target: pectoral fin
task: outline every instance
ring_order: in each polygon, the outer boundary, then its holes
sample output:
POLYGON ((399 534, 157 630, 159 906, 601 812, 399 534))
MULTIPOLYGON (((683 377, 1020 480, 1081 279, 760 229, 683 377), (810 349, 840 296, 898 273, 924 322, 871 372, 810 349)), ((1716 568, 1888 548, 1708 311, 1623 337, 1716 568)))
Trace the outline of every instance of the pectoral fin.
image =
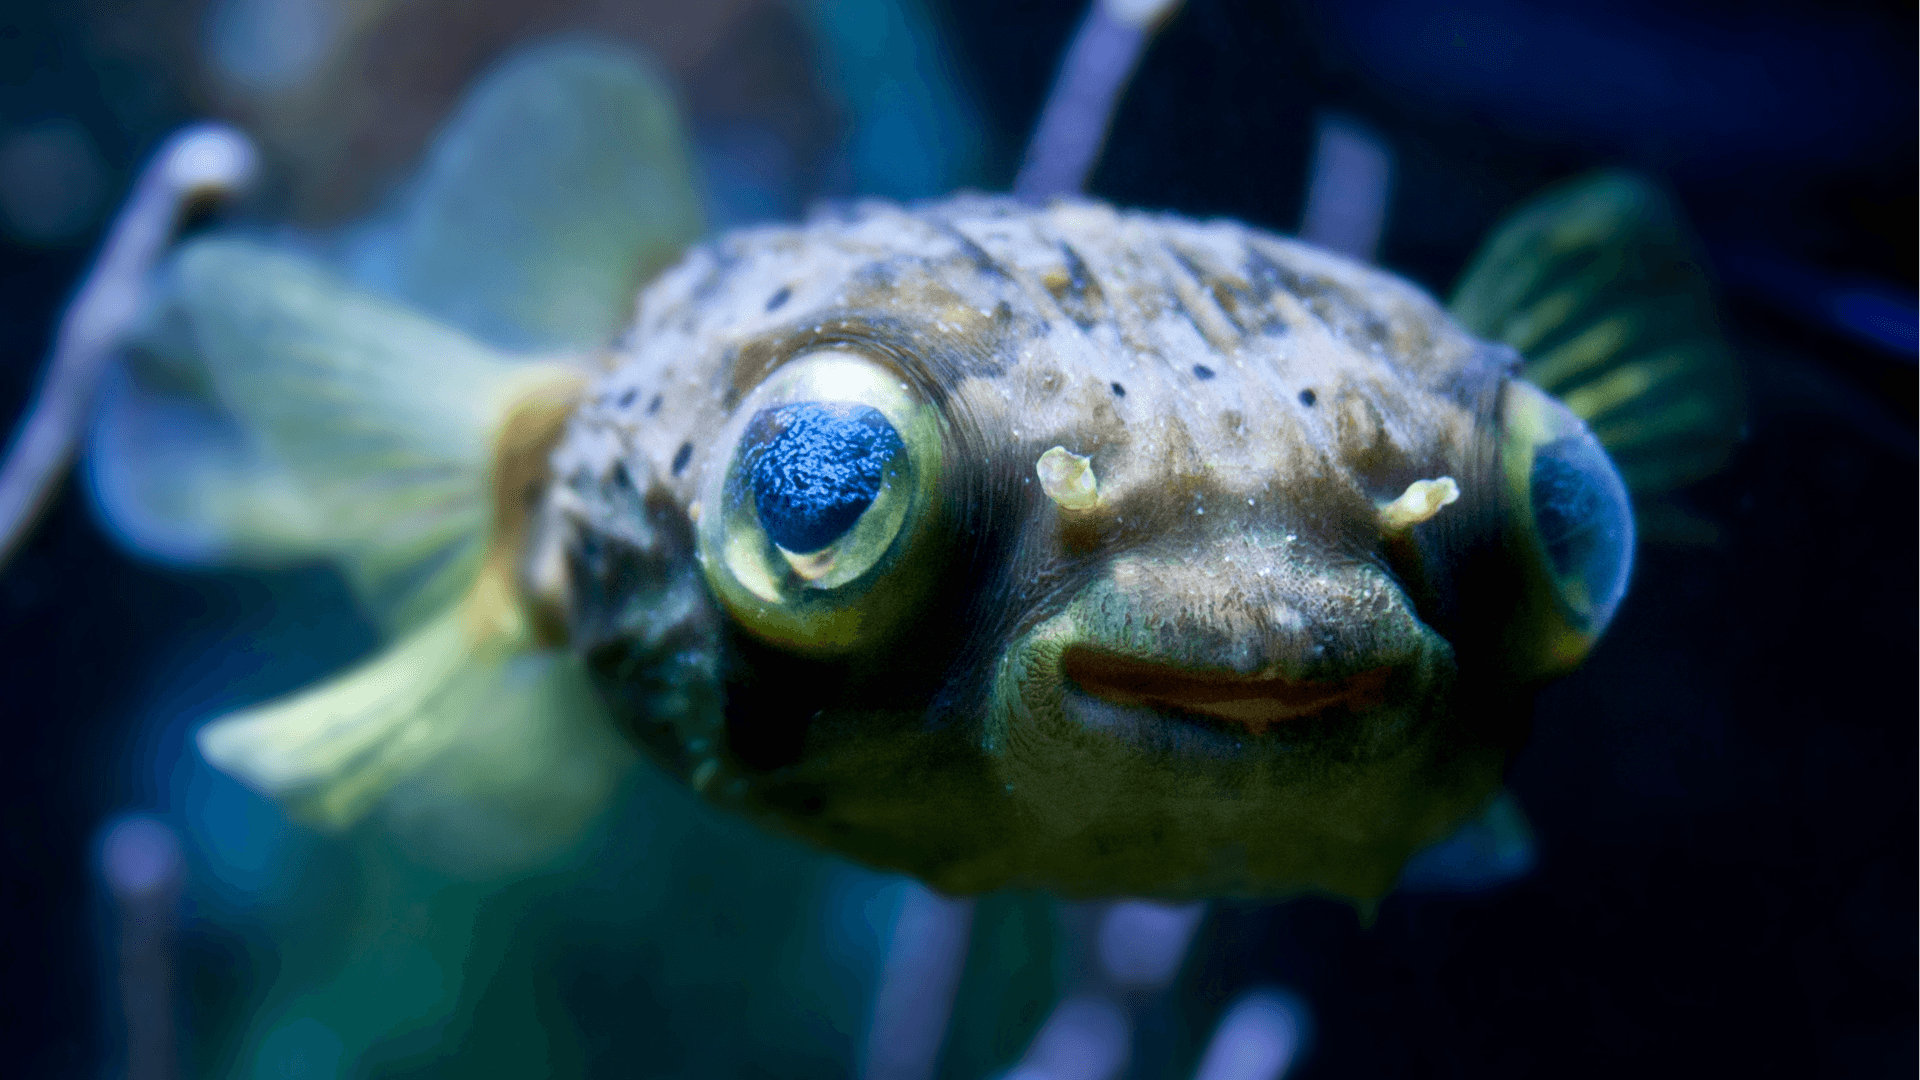
POLYGON ((1515 347, 1526 357, 1525 378, 1561 399, 1590 426, 1640 502, 1708 476, 1724 463, 1741 436, 1744 422, 1744 392, 1735 361, 1716 328, 1711 292, 1701 258, 1671 200, 1649 182, 1622 172, 1605 172, 1574 179, 1528 202, 1492 234, 1463 276, 1450 305, 1453 314, 1470 331, 1515 347))
POLYGON ((1402 870, 1396 887, 1406 891, 1440 893, 1480 893, 1511 883, 1531 872, 1538 860, 1533 832, 1514 793, 1502 788, 1479 814, 1465 822, 1451 835, 1416 852, 1402 870))

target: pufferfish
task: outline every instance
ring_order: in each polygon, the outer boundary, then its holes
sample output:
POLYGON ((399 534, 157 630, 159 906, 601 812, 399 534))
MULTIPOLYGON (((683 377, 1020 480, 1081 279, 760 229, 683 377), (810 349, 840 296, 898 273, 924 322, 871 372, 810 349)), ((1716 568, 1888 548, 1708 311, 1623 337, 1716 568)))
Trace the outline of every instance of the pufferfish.
POLYGON ((255 242, 214 238, 187 245, 171 267, 171 355, 147 366, 235 419, 244 436, 228 467, 162 471, 130 451, 98 481, 108 507, 165 501, 254 552, 323 553, 387 606, 390 648, 330 682, 209 725, 199 743, 211 762, 327 824, 354 821, 416 775, 462 760, 434 796, 463 807, 518 800, 561 818, 600 797, 621 739, 716 805, 818 846, 956 894, 1026 886, 1069 896, 1382 896, 1410 857, 1486 808, 1525 732, 1533 689, 1581 663, 1623 601, 1636 543, 1631 489, 1669 489, 1724 454, 1728 358, 1696 325, 1702 284, 1665 202, 1645 183, 1611 173, 1545 196, 1495 235, 1448 310, 1398 277, 1256 228, 1064 199, 1041 206, 982 196, 823 210, 804 225, 749 228, 695 246, 642 290, 627 327, 589 358, 514 358, 255 242))

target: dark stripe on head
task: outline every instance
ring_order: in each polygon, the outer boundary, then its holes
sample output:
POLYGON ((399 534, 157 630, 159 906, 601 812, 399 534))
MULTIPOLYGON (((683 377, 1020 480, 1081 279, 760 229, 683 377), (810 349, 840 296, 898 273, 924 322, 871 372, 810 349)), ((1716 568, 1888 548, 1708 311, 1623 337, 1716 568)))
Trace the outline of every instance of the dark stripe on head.
POLYGON ((1047 272, 1043 277, 1043 283, 1063 312, 1084 331, 1090 330, 1105 316, 1105 301, 1102 289, 1083 259, 1073 247, 1063 242, 1058 245, 1064 261, 1064 270, 1047 272))
POLYGON ((1007 280, 1013 280, 1013 274, 1004 266, 992 257, 983 247, 949 223, 943 221, 939 223, 941 231, 953 239, 967 258, 981 273, 1007 280))

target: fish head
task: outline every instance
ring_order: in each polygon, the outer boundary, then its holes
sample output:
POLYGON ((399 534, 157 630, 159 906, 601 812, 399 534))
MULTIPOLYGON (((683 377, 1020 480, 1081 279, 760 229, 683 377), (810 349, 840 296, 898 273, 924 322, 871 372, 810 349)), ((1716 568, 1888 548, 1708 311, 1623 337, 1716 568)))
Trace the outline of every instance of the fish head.
POLYGON ((1305 889, 1367 899, 1387 891, 1405 858, 1485 804, 1522 733, 1528 688, 1585 652, 1623 590, 1632 527, 1612 468, 1576 419, 1516 378, 1517 356, 1465 334, 1419 289, 1337 257, 1229 222, 1199 223, 1068 201, 1045 209, 963 198, 913 210, 871 205, 798 228, 748 230, 701 249, 643 295, 635 323, 562 441, 523 577, 562 635, 585 653, 613 710, 661 763, 713 800, 862 861, 909 872, 953 893, 1023 885, 1071 895, 1278 895, 1305 889), (1562 497, 1575 539, 1548 544, 1533 519, 1535 446, 1574 462, 1562 497), (1568 605, 1569 579, 1597 581, 1582 612, 1568 605))

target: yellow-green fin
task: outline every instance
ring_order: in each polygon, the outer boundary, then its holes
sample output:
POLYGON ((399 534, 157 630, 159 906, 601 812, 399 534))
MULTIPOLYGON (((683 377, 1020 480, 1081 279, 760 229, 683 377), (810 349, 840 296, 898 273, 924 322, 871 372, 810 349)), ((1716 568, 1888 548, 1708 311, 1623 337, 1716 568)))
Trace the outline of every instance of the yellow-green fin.
POLYGON ((291 696, 225 717, 201 730, 200 746, 208 761, 319 822, 338 826, 358 818, 393 782, 442 751, 466 719, 487 703, 510 656, 533 646, 524 621, 512 604, 478 590, 460 604, 452 605, 358 667, 291 696))
POLYGON ((436 834, 437 844, 466 852, 464 862, 485 865, 520 862, 566 844, 606 801, 631 757, 601 713, 578 658, 565 650, 540 650, 498 563, 490 563, 467 596, 361 665, 305 691, 219 719, 202 730, 198 744, 208 761, 315 823, 332 828, 349 826, 381 802, 413 827, 436 834))
POLYGON ((92 440, 93 487, 104 515, 134 546, 188 560, 260 565, 319 559, 336 561, 379 622, 397 632, 416 625, 455 601, 472 582, 488 535, 491 496, 487 472, 500 427, 519 402, 579 383, 582 371, 562 362, 525 362, 503 356, 440 324, 355 289, 299 258, 241 240, 208 240, 185 247, 173 262, 153 341, 107 389, 92 440))
POLYGON ((346 250, 360 287, 287 252, 237 239, 204 239, 176 253, 127 363, 110 378, 92 434, 89 478, 103 516, 133 547, 172 560, 261 565, 320 559, 337 564, 394 640, 383 653, 313 689, 218 720, 203 730, 200 747, 211 762, 322 825, 345 826, 376 808, 439 847, 468 849, 479 864, 546 849, 574 835, 632 756, 604 719, 575 656, 554 648, 551 620, 535 626, 515 581, 527 513, 546 483, 546 461, 587 375, 581 363, 511 357, 494 349, 583 352, 609 341, 630 316, 639 285, 703 231, 699 188, 668 84, 639 57, 610 44, 573 40, 531 46, 485 77, 441 133, 395 219, 361 230, 346 250))
POLYGON ((1673 202, 1653 184, 1631 174, 1609 171, 1579 177, 1543 193, 1517 210, 1490 236, 1464 274, 1449 308, 1470 332, 1513 346, 1526 357, 1525 378, 1556 396, 1585 421, 1611 455, 1644 514, 1649 498, 1704 478, 1723 464, 1742 435, 1745 399, 1737 366, 1716 327, 1711 289, 1700 256, 1673 202))
POLYGON ((439 133, 413 186, 390 256, 394 294, 491 344, 520 351, 602 346, 626 325, 640 287, 704 232, 704 212, 689 145, 669 81, 641 56, 612 42, 565 38, 520 50, 482 78, 439 133))
POLYGON ((384 414, 365 403, 336 422, 351 444, 334 450, 333 465, 351 470, 356 452, 369 455, 368 474, 392 468, 391 483, 444 491, 444 500, 418 503, 392 496, 401 513, 389 519, 356 517, 355 506, 379 507, 379 491, 335 490, 327 479, 308 476, 327 464, 324 432, 300 433, 304 418, 275 417, 278 438, 263 440, 272 448, 289 439, 285 459, 301 462, 302 496, 342 520, 331 529, 335 557, 364 577, 373 557, 398 563, 412 534, 364 533, 367 522, 390 526, 423 505, 440 511, 457 503, 459 515, 419 534, 454 542, 472 555, 439 562, 427 600, 456 585, 464 592, 403 631, 399 639, 364 664, 304 692, 223 718, 203 729, 199 742, 207 760, 321 825, 343 827, 401 791, 412 791, 411 816, 439 821, 434 832, 459 834, 464 820, 516 818, 521 847, 541 852, 565 841, 611 791, 611 777, 624 760, 572 654, 548 648, 517 578, 529 512, 546 482, 548 457, 571 411, 580 376, 565 369, 539 380, 536 366, 518 366, 499 384, 466 382, 472 428, 441 432, 453 446, 478 445, 481 460, 393 462, 435 444, 421 428, 384 432, 372 419, 384 414), (501 391, 486 410, 472 404, 487 399, 490 387, 501 391), (410 466, 429 479, 406 478, 410 466), (559 770, 544 776, 534 762, 559 770))
POLYGON ((487 522, 485 472, 500 418, 516 396, 548 397, 579 374, 567 364, 529 363, 490 348, 584 351, 607 343, 630 316, 638 285, 703 231, 700 194, 670 87, 641 56, 611 43, 573 38, 522 49, 483 78, 439 134, 398 218, 347 260, 369 286, 362 288, 283 251, 240 240, 206 239, 176 253, 125 365, 109 374, 90 437, 87 479, 105 522, 134 548, 169 561, 261 565, 320 559, 339 564, 376 620, 395 633, 416 625, 455 600, 476 573, 487 522))

